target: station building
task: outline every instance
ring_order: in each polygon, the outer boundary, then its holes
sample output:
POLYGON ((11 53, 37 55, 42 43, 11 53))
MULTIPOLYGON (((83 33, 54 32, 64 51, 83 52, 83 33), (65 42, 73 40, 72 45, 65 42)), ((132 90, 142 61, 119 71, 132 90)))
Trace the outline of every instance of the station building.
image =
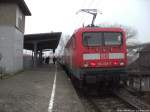
POLYGON ((5 72, 7 74, 12 74, 17 72, 23 69, 23 46, 24 38, 25 20, 25 16, 30 16, 31 14, 31 13, 26 4, 23 0, 0 0, 0 56, 1 54, 0 65, 1 71, 5 72))
POLYGON ((36 34, 30 34, 24 35, 25 23, 25 16, 29 16, 32 14, 31 13, 26 4, 23 0, 0 0, 0 75, 3 71, 4 74, 13 74, 25 68, 35 67, 42 62, 42 52, 46 49, 51 49, 53 52, 54 53, 56 48, 57 48, 60 38, 61 34, 61 32, 40 33, 36 34), (33 55, 28 59, 24 56, 23 55, 23 49, 25 49, 29 50, 33 52, 33 55))

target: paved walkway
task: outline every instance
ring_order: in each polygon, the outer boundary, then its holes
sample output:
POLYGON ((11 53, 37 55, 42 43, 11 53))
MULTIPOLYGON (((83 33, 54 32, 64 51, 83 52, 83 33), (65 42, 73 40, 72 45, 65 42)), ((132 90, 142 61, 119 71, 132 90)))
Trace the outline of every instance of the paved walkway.
POLYGON ((11 77, 8 79, 0 80, 0 112, 84 112, 84 110, 80 101, 76 94, 76 93, 71 84, 70 80, 69 80, 64 72, 59 66, 49 65, 50 66, 41 67, 39 68, 26 71, 18 75, 11 77), (56 79, 55 81, 53 80, 56 79))

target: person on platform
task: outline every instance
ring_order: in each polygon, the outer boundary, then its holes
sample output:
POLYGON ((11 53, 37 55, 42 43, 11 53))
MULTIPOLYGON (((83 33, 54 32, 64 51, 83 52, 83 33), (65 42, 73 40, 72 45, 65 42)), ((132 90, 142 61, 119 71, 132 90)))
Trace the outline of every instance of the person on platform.
POLYGON ((47 64, 49 64, 49 57, 46 57, 45 62, 47 64))
POLYGON ((56 62, 56 57, 54 55, 53 60, 53 64, 57 63, 56 62))

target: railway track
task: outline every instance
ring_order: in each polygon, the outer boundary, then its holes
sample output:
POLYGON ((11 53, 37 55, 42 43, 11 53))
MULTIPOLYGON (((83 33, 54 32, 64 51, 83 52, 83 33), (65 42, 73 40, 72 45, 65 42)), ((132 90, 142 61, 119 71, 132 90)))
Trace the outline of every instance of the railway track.
POLYGON ((150 106, 140 100, 136 97, 131 94, 126 90, 124 89, 122 89, 118 91, 113 91, 112 94, 110 94, 104 95, 104 94, 99 96, 99 95, 94 96, 85 94, 78 92, 79 98, 80 96, 81 101, 85 108, 86 112, 150 112, 150 106))
POLYGON ((73 84, 81 101, 85 108, 85 111, 88 112, 150 112, 150 105, 149 105, 142 101, 135 95, 131 94, 131 90, 130 92, 127 88, 124 88, 111 91, 113 90, 111 90, 107 91, 106 89, 106 93, 104 92, 106 88, 105 87, 103 92, 103 88, 102 90, 100 90, 102 94, 98 94, 100 93, 97 91, 97 93, 93 95, 92 91, 98 89, 94 86, 90 87, 88 85, 87 88, 84 88, 83 91, 77 87, 77 89, 75 85, 76 84, 73 84), (91 87, 92 89, 91 91, 91 87))
POLYGON ((128 110, 135 110, 135 108, 131 106, 127 103, 118 98, 119 97, 113 96, 107 96, 109 97, 104 97, 94 98, 92 97, 84 99, 82 97, 82 102, 86 109, 86 112, 116 112, 128 110))
POLYGON ((121 89, 118 91, 114 91, 113 93, 121 99, 126 102, 133 106, 136 110, 141 110, 142 112, 142 110, 146 112, 150 112, 150 105, 149 105, 142 101, 136 96, 134 96, 131 94, 125 89, 121 89))

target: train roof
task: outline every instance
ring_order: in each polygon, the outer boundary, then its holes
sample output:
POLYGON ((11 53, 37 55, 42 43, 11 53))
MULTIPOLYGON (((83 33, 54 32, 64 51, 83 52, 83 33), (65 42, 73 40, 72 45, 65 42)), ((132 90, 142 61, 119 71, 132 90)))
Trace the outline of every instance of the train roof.
POLYGON ((124 30, 123 29, 118 27, 119 28, 115 27, 83 27, 81 28, 77 28, 79 29, 75 30, 75 33, 78 32, 93 31, 109 31, 107 32, 112 31, 124 32, 124 30))

